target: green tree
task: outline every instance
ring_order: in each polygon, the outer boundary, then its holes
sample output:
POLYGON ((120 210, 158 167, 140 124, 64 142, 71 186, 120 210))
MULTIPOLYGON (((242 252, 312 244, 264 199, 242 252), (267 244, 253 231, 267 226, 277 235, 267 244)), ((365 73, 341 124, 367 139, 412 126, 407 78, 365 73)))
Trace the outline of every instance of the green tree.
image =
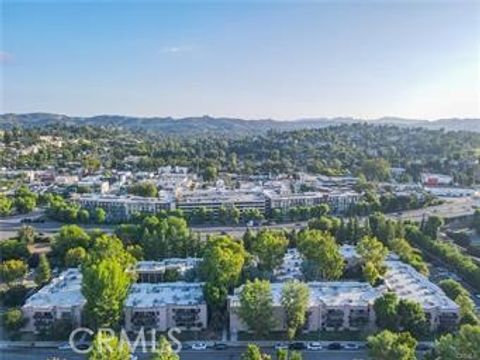
POLYGON ((81 223, 88 223, 90 219, 90 215, 88 211, 89 210, 84 209, 80 209, 82 210, 79 210, 77 215, 78 219, 81 223))
POLYGON ((88 355, 88 360, 131 360, 130 351, 127 342, 120 341, 116 336, 113 336, 106 332, 99 331, 95 336, 92 346, 92 350, 88 355))
POLYGON ((83 279, 82 282, 82 293, 85 297, 86 301, 85 309, 88 317, 95 327, 108 327, 115 326, 118 322, 122 314, 124 301, 125 301, 132 278, 125 270, 124 266, 120 265, 118 261, 111 258, 107 258, 98 262, 82 268, 83 279))
MULTIPOLYGON (((475 209, 475 210, 472 222, 472 228, 477 232, 475 233, 480 234, 480 209, 475 209)), ((0 208, 1 209, 1 205, 0 208)), ((0 211, 1 213, 1 210, 0 211)))
POLYGON ((57 258, 60 262, 63 261, 68 250, 73 248, 80 247, 85 249, 89 249, 92 241, 90 237, 83 229, 76 225, 65 225, 67 226, 62 226, 58 234, 54 237, 53 246, 53 253, 57 258))
POLYGON ((29 190, 27 186, 23 185, 16 190, 15 195, 15 207, 19 213, 28 213, 34 210, 37 204, 37 195, 29 190))
POLYGON ((436 342, 435 353, 435 359, 441 360, 462 359, 480 359, 480 326, 476 326, 467 324, 462 326, 456 335, 450 333, 443 336, 436 342))
POLYGON ((133 185, 130 189, 130 193, 131 193, 138 196, 147 197, 157 197, 158 193, 158 190, 156 186, 153 182, 149 181, 144 181, 133 185))
POLYGON ((5 311, 2 316, 3 320, 3 324, 5 328, 9 331, 14 332, 16 332, 22 328, 25 324, 25 320, 22 313, 21 309, 16 308, 12 308, 5 311))
POLYGON ((34 243, 35 237, 35 229, 31 226, 23 226, 18 230, 17 237, 20 241, 30 244, 34 243))
POLYGON ((461 295, 468 295, 469 294, 467 290, 458 282, 452 279, 445 279, 441 281, 438 284, 440 287, 445 293, 449 298, 455 301, 456 298, 461 295))
POLYGON ((316 230, 305 230, 300 233, 298 237, 298 247, 300 252, 304 255, 306 259, 314 263, 316 276, 326 280, 334 280, 339 278, 342 276, 345 264, 338 245, 335 241, 334 237, 329 233, 316 230))
POLYGON ((367 340, 368 342, 369 354, 372 359, 377 360, 416 360, 415 350, 416 348, 417 342, 408 332, 398 333, 393 333, 388 330, 385 330, 373 336, 369 336, 367 340))
POLYGON ((425 313, 422 307, 418 302, 402 299, 398 302, 397 310, 400 330, 409 331, 414 337, 419 337, 425 334, 428 328, 428 324, 427 322, 425 313))
POLYGON ((0 195, 0 216, 7 216, 11 214, 13 205, 13 201, 8 197, 4 195, 0 195))
POLYGON ((390 176, 390 166, 387 160, 380 158, 376 158, 374 159, 370 159, 363 161, 361 169, 362 174, 365 176, 368 181, 385 181, 389 180, 390 176))
POLYGON ((77 267, 81 265, 83 263, 87 256, 86 250, 82 247, 76 247, 68 250, 65 255, 64 262, 65 266, 68 267, 77 267))
POLYGON ((208 181, 207 182, 216 180, 217 176, 217 168, 213 166, 208 166, 204 169, 203 176, 204 181, 208 181))
POLYGON ((161 336, 156 351, 151 358, 151 360, 180 360, 180 358, 172 349, 171 345, 167 339, 163 336, 161 336))
POLYGON ((475 312, 475 305, 469 294, 459 294, 455 300, 455 301, 460 307, 460 314, 461 324, 480 325, 479 320, 475 312))
POLYGON ((249 344, 246 349, 245 353, 242 354, 241 359, 244 360, 271 360, 270 356, 261 352, 260 348, 256 345, 253 344, 249 344))
POLYGON ((364 275, 371 284, 375 284, 377 278, 385 273, 386 269, 384 265, 384 260, 388 253, 388 249, 379 241, 374 237, 364 236, 357 245, 356 249, 359 255, 361 256, 363 265, 364 275))
POLYGON ((206 282, 204 289, 205 298, 211 310, 212 316, 214 323, 220 322, 223 317, 226 300, 229 289, 233 288, 239 279, 245 260, 246 254, 242 244, 237 242, 228 236, 220 236, 209 239, 204 250, 203 262, 200 270, 206 282))
POLYGON ((271 272, 282 263, 285 252, 289 242, 282 232, 266 230, 259 232, 252 246, 251 252, 258 257, 260 270, 261 269, 268 272, 271 272))
POLYGON ((93 221, 97 224, 101 224, 105 223, 106 219, 106 213, 104 209, 100 208, 96 208, 94 211, 93 216, 93 221))
POLYGON ((387 292, 382 296, 376 299, 374 303, 374 309, 376 317, 376 322, 377 326, 381 329, 387 329, 395 332, 398 328, 398 316, 397 311, 398 303, 398 299, 395 293, 391 292, 387 292))
POLYGON ((50 281, 51 277, 51 270, 49 262, 45 254, 41 254, 39 258, 39 264, 36 270, 35 275, 35 281, 37 285, 41 286, 50 281))
POLYGON ((436 216, 429 216, 427 220, 423 225, 422 230, 424 234, 435 240, 436 238, 437 240, 438 229, 443 225, 443 221, 440 217, 436 216))
POLYGON ((283 285, 281 297, 281 303, 286 315, 287 333, 289 339, 294 339, 298 332, 303 326, 306 320, 306 314, 308 309, 310 292, 309 288, 306 284, 294 281, 289 281, 283 285))
POLYGON ((27 244, 20 241, 16 239, 8 239, 6 240, 0 241, 0 261, 10 260, 15 259, 19 260, 22 259, 26 260, 30 256, 27 246, 27 244))
POLYGON ((28 268, 27 264, 21 260, 8 260, 0 263, 0 279, 7 283, 10 283, 26 275, 28 268))
POLYGON ((269 281, 255 279, 253 282, 247 281, 240 295, 240 306, 238 310, 238 315, 253 333, 256 338, 260 338, 268 334, 272 329, 274 325, 273 306, 273 300, 271 287, 269 281))

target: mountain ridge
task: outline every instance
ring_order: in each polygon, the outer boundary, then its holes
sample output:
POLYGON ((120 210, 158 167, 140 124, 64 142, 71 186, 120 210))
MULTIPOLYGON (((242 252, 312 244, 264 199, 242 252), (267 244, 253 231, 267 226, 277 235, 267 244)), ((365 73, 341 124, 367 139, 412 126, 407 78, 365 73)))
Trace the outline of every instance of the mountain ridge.
POLYGON ((304 118, 293 120, 255 119, 245 119, 230 117, 195 116, 182 118, 164 117, 142 117, 118 115, 100 115, 85 117, 51 113, 26 113, 22 114, 8 113, 0 115, 0 128, 5 129, 17 126, 26 127, 35 127, 60 124, 71 126, 80 126, 84 125, 97 126, 111 126, 135 130, 157 131, 168 134, 185 135, 208 133, 215 133, 228 135, 253 133, 258 134, 269 130, 288 131, 292 130, 321 128, 343 124, 360 123, 379 125, 390 125, 436 129, 442 128, 446 130, 480 132, 480 119, 468 118, 450 118, 431 120, 408 119, 390 116, 383 117, 378 119, 368 120, 350 117, 318 118, 304 118))

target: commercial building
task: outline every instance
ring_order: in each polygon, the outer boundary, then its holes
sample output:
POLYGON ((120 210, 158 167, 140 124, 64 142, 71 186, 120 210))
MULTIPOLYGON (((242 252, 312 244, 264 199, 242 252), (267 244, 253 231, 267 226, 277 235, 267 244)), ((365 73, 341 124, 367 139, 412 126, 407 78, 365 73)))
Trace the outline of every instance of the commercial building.
POLYGON ((204 208, 212 214, 213 219, 218 219, 219 211, 222 207, 226 209, 235 208, 239 210, 241 214, 249 210, 258 210, 261 214, 265 214, 265 197, 262 192, 254 191, 231 190, 219 189, 208 189, 204 190, 186 191, 177 193, 177 208, 182 210, 187 216, 198 210, 204 208))
POLYGON ((137 283, 159 283, 164 281, 169 272, 175 277, 184 278, 187 273, 194 270, 201 263, 202 259, 198 258, 170 258, 159 261, 141 261, 137 262, 135 269, 137 276, 137 283))
MULTIPOLYGON (((309 304, 307 312, 307 319, 303 329, 305 332, 322 331, 361 330, 373 326, 375 321, 373 306, 375 299, 381 295, 381 290, 374 288, 367 283, 348 281, 343 282, 311 282, 307 283, 310 291, 309 304)), ((240 296, 244 286, 236 288, 233 295, 229 296, 228 303, 230 319, 230 330, 232 334, 248 330, 248 326, 239 318, 238 311, 240 304, 240 296)), ((284 283, 272 283, 271 285, 276 326, 273 331, 283 331, 287 328, 285 312, 281 304, 281 296, 284 283)))
POLYGON ((139 283, 132 285, 124 307, 125 325, 126 330, 130 332, 136 332, 143 328, 146 330, 150 329, 154 329, 158 331, 166 331, 173 327, 177 327, 183 330, 189 330, 194 331, 206 328, 207 324, 207 306, 203 294, 203 283, 172 282, 174 283, 151 284, 139 283))
POLYGON ((160 192, 158 198, 151 198, 135 196, 131 196, 83 195, 74 199, 80 206, 89 210, 94 210, 97 208, 102 208, 106 213, 108 222, 116 222, 129 219, 135 214, 142 213, 155 214, 163 210, 171 210, 175 209, 175 201, 173 195, 165 192, 160 192))
POLYGON ((55 321, 62 320, 70 322, 75 326, 80 326, 82 318, 82 311, 86 301, 81 292, 82 275, 78 269, 71 268, 63 272, 49 283, 27 299, 25 304, 22 308, 23 315, 26 320, 25 331, 37 333, 48 330, 55 321))
POLYGON ((453 181, 453 177, 448 175, 440 174, 426 173, 422 173, 421 175, 421 179, 423 184, 428 186, 447 185, 451 185, 453 181))

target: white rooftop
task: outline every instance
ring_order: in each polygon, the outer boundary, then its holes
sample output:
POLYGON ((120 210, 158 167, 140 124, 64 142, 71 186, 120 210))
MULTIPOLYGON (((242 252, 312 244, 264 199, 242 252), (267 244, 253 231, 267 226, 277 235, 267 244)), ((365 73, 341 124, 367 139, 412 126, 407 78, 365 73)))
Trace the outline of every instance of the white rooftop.
POLYGON ((120 196, 112 195, 88 194, 80 196, 76 199, 79 201, 94 201, 108 203, 159 203, 170 202, 174 201, 174 195, 171 193, 165 191, 161 191, 158 193, 158 197, 153 198, 149 197, 133 196, 128 196, 124 195, 120 196))
POLYGON ((185 203, 217 202, 262 202, 265 200, 264 196, 261 192, 253 191, 232 190, 218 189, 214 188, 212 189, 189 191, 185 191, 178 194, 178 201, 185 203))
POLYGON ((186 306, 187 305, 197 305, 204 304, 205 302, 203 294, 203 283, 172 282, 168 283, 160 283, 158 284, 142 283, 133 284, 131 288, 125 304, 126 307, 145 308, 152 308, 170 305, 186 306))
POLYGON ((438 308, 442 310, 458 310, 459 306, 454 301, 447 297, 443 291, 436 285, 431 282, 428 278, 421 274, 411 266, 400 261, 389 260, 384 263, 387 267, 387 271, 384 277, 387 288, 395 293, 399 298, 404 299, 412 300, 420 303, 424 309, 438 308))
MULTIPOLYGON (((306 283, 310 290, 310 307, 319 306, 335 307, 350 306, 367 306, 375 301, 375 299, 381 296, 382 290, 377 288, 373 288, 370 284, 364 282, 348 281, 339 281, 335 282, 310 282, 306 283)), ((272 283, 271 286, 274 306, 281 306, 281 299, 282 289, 285 283, 272 283)), ((243 286, 235 289, 234 295, 230 297, 232 301, 233 306, 239 306, 239 299, 243 286)))
POLYGON ((181 271, 186 271, 184 270, 195 268, 203 260, 200 258, 169 258, 159 261, 141 261, 137 262, 136 267, 136 272, 156 272, 154 271, 162 272, 168 269, 177 269, 181 271))
POLYGON ((86 301, 81 291, 82 276, 78 268, 70 268, 61 273, 58 277, 54 278, 50 283, 42 288, 36 293, 29 297, 26 301, 24 307, 41 308, 64 307, 68 307, 83 306, 86 301))

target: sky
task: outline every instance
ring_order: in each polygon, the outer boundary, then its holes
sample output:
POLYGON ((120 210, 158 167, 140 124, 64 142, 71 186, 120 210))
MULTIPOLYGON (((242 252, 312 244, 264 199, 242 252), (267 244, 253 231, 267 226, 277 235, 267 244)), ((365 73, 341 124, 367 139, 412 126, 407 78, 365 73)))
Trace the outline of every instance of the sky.
POLYGON ((315 1, 138 1, 43 1, 1 0, 0 27, 0 113, 49 112, 80 116, 107 114, 180 117, 209 115, 255 119, 262 118, 287 119, 347 116, 369 119, 390 116, 424 119, 480 117, 480 1, 315 1))

